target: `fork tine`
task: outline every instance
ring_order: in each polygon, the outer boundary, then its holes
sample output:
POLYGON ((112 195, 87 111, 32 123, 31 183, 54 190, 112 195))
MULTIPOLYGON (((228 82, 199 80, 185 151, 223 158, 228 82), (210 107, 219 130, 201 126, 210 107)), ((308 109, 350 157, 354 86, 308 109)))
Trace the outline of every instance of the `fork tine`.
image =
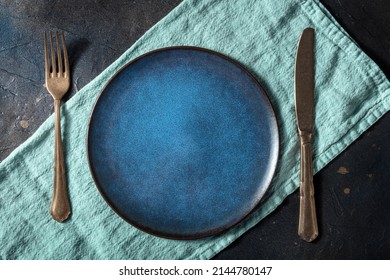
POLYGON ((50 31, 50 40, 51 56, 52 70, 53 76, 56 76, 57 75, 57 71, 55 55, 54 47, 53 43, 52 34, 50 31))
POLYGON ((67 77, 68 77, 70 72, 69 67, 68 55, 65 41, 64 32, 62 32, 62 45, 64 56, 64 63, 65 69, 64 76, 67 77))
POLYGON ((56 39, 57 51, 58 65, 57 63, 58 67, 58 75, 61 77, 63 74, 63 67, 61 51, 60 46, 58 32, 56 32, 56 39))
POLYGON ((47 36, 45 31, 44 34, 44 45, 45 61, 45 78, 48 78, 50 73, 49 55, 48 53, 47 40, 47 36))

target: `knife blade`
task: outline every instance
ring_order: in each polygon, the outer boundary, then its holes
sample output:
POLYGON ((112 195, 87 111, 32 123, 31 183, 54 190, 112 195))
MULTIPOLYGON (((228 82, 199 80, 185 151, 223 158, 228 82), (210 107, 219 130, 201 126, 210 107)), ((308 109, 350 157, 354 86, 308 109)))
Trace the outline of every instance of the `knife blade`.
POLYGON ((301 170, 300 177, 300 204, 299 217, 298 234, 301 239, 310 242, 314 240, 318 235, 318 230, 316 213, 314 195, 313 174, 312 169, 312 134, 314 122, 314 29, 310 28, 306 28, 302 33, 298 45, 295 66, 295 105, 298 131, 300 140, 300 153, 301 151, 300 166, 301 170))

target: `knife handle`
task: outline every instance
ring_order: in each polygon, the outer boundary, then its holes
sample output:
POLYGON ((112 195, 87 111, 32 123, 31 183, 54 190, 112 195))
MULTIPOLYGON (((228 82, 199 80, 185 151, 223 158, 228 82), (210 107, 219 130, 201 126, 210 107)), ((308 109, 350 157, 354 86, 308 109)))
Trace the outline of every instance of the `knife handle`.
POLYGON ((300 238, 308 242, 313 241, 318 235, 318 230, 316 213, 314 195, 313 175, 312 168, 312 149, 311 145, 312 133, 304 131, 300 131, 299 133, 301 144, 301 158, 300 165, 301 169, 300 180, 300 206, 299 221, 298 234, 300 238))

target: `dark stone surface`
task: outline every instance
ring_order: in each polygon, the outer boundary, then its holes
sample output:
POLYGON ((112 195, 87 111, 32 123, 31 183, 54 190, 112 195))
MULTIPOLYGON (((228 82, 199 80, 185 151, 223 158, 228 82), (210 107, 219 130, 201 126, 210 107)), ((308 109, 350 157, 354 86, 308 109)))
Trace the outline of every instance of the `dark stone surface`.
POLYGON ((43 31, 65 31, 73 80, 73 85, 64 100, 67 100, 113 62, 151 27, 182 1, 178 0, 162 1, 158 0, 140 1, 101 1, 85 0, 53 1, 49 0, 35 1, 24 1, 0 0, 0 160, 2 160, 29 137, 53 112, 53 103, 52 98, 44 88, 43 31))
MULTIPOLYGON (((52 99, 43 86, 43 30, 65 30, 73 71, 73 84, 67 100, 102 71, 137 40, 146 31, 178 4, 180 0, 118 1, 89 0, 83 1, 22 1, 0 0, 0 160, 2 160, 36 131, 52 112, 52 99)), ((389 169, 390 148, 389 139, 390 116, 386 115, 335 160, 315 176, 316 198, 319 219, 320 237, 312 244, 302 241, 296 236, 298 211, 298 192, 292 195, 273 213, 215 257, 215 259, 390 259, 390 188, 389 169)), ((324 4, 356 41, 378 64, 389 78, 390 74, 390 0, 322 0, 324 4)))

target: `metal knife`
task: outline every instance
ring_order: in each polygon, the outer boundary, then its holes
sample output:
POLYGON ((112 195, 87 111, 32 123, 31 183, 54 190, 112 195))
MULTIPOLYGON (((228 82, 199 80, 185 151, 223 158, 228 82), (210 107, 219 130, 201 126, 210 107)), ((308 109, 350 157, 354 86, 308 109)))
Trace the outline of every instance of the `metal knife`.
POLYGON ((302 239, 311 243, 318 235, 318 230, 316 213, 314 195, 313 174, 312 169, 312 135, 314 119, 314 62, 314 29, 308 28, 303 31, 298 45, 295 68, 295 102, 297 123, 300 141, 301 158, 300 165, 301 170, 300 177, 300 205, 298 235, 302 239))

